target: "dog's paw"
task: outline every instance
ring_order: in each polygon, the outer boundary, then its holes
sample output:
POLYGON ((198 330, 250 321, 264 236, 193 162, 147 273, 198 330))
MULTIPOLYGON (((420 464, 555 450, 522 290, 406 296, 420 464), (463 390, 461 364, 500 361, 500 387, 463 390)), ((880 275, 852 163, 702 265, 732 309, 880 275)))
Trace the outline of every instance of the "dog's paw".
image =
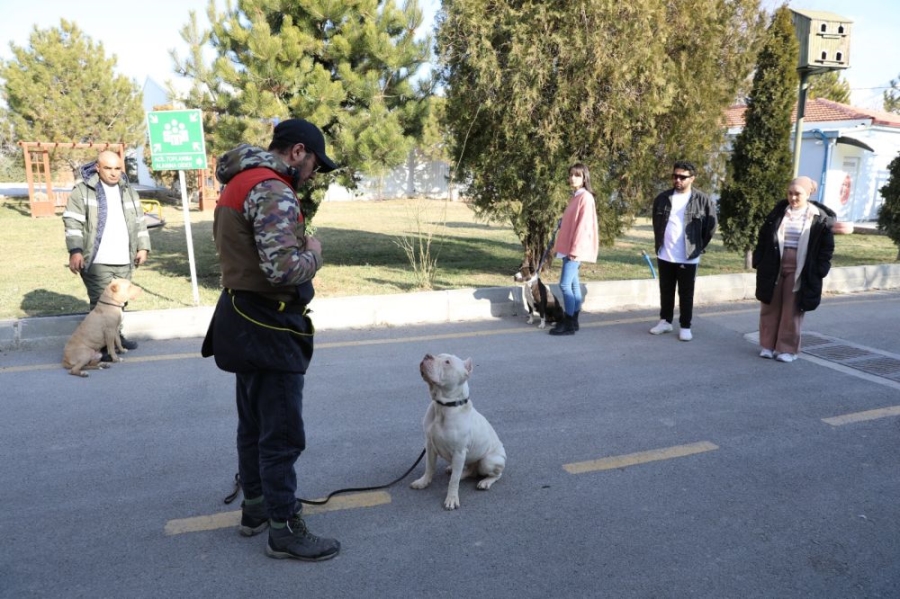
POLYGON ((531 315, 530 314, 527 320, 526 323, 530 325, 534 323, 534 317, 531 315))
POLYGON ((546 327, 546 322, 542 320, 538 326, 539 329, 545 329, 546 327))
POLYGON ((409 486, 414 489, 423 489, 430 485, 431 480, 424 476, 414 481, 409 486))
POLYGON ((459 508, 460 504, 458 495, 454 494, 448 494, 444 502, 444 508, 447 510, 453 510, 459 508))
POLYGON ((493 483, 497 481, 499 477, 488 477, 481 480, 477 483, 477 489, 482 490, 489 490, 493 483))

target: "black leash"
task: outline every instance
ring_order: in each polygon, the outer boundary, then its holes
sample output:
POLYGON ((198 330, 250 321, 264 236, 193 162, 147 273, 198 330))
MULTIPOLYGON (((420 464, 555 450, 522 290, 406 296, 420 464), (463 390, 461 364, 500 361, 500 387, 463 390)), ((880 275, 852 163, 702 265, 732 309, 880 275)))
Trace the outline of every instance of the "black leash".
MULTIPOLYGON (((377 490, 387 488, 397 483, 409 475, 415 468, 426 454, 426 450, 423 449, 414 464, 405 472, 401 476, 386 484, 377 486, 339 489, 331 493, 323 500, 309 500, 302 498, 297 498, 301 503, 311 505, 324 505, 334 496, 340 494, 354 492, 360 492, 377 490)), ((242 485, 239 473, 236 473, 234 479, 234 490, 224 500, 224 504, 230 504, 235 500, 242 490, 242 485)))
POLYGON ((561 226, 562 218, 560 218, 557 224, 556 228, 553 233, 549 244, 545 250, 535 272, 535 273, 539 280, 542 267, 545 261, 548 256, 554 245, 556 236, 561 226))

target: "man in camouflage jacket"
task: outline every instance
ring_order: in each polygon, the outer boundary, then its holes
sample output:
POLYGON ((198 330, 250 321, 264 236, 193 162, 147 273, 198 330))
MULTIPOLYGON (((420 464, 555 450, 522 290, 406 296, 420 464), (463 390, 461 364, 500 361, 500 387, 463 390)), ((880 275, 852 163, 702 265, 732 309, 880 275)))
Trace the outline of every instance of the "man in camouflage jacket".
POLYGON ((314 298, 313 278, 322 265, 320 241, 305 235, 305 224, 295 190, 318 172, 330 172, 337 167, 325 152, 324 136, 315 125, 300 119, 289 119, 277 124, 268 150, 243 144, 219 158, 216 176, 225 186, 214 213, 214 237, 220 262, 223 288, 201 354, 214 357, 219 368, 235 373, 238 419, 237 444, 240 480, 244 493, 240 533, 249 537, 269 528, 266 552, 271 557, 315 561, 333 558, 340 550, 340 542, 310 534, 301 516, 302 505, 296 498, 297 479, 294 464, 305 447, 302 401, 304 376, 312 356, 314 331, 306 306, 314 298))

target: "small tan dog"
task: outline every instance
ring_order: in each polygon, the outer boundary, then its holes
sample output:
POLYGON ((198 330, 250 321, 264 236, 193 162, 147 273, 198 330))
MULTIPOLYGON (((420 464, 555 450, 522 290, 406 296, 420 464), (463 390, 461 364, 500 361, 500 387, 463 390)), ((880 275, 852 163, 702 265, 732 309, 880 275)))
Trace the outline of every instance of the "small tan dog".
POLYGON ((454 355, 442 354, 434 356, 427 353, 420 365, 421 376, 428 385, 432 401, 429 405, 423 422, 426 439, 426 469, 423 476, 410 484, 413 489, 424 489, 432 482, 438 456, 451 463, 448 469, 451 476, 444 505, 445 509, 451 510, 459 507, 459 481, 475 473, 485 477, 476 484, 478 489, 487 490, 501 477, 506 461, 505 450, 495 431, 486 418, 476 411, 469 399, 468 379, 474 367, 471 358, 464 361, 454 355))
POLYGON ((77 327, 65 346, 62 364, 73 375, 84 377, 90 376, 84 370, 106 368, 106 364, 102 363, 100 349, 105 346, 113 362, 121 361, 117 352, 128 352, 121 345, 119 330, 123 317, 123 310, 125 303, 138 297, 143 290, 126 279, 114 279, 105 289, 94 308, 77 327))

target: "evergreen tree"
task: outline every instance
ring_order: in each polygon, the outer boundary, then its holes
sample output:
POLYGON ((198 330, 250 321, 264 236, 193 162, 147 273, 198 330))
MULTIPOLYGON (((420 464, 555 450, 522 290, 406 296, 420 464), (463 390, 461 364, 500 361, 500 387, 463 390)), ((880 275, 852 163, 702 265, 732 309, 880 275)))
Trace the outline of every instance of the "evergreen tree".
POLYGON ((887 234, 892 241, 898 246, 898 253, 897 260, 900 260, 900 154, 889 164, 889 178, 887 184, 879 190, 883 198, 883 203, 879 210, 877 224, 879 230, 887 234))
POLYGON ((890 112, 900 114, 900 79, 892 79, 890 82, 890 89, 889 89, 883 93, 883 108, 886 112, 890 112))
POLYGON ((754 79, 745 114, 745 126, 735 141, 728 169, 728 177, 722 190, 719 202, 720 226, 725 247, 734 251, 744 253, 749 267, 750 253, 755 245, 760 225, 776 201, 784 198, 785 190, 792 176, 791 121, 792 110, 797 103, 799 45, 795 36, 790 10, 784 5, 775 11, 764 44, 759 53, 754 79))
POLYGON ((808 98, 811 99, 821 98, 844 104, 849 104, 851 100, 851 93, 849 84, 846 80, 841 78, 840 71, 828 71, 823 73, 811 76, 809 79, 808 98))
POLYGON ((446 120, 451 140, 450 159, 480 215, 511 224, 523 245, 526 259, 536 266, 570 194, 566 184, 566 169, 577 160, 589 165, 596 195, 602 242, 610 244, 668 181, 665 175, 674 160, 683 158, 710 165, 723 142, 721 116, 752 67, 752 51, 763 26, 757 0, 737 0, 728 2, 640 0, 626 2, 575 0, 568 2, 522 2, 515 0, 444 0, 437 33, 440 75, 447 88, 446 120))
MULTIPOLYGON (((358 0, 350 3, 331 0, 243 0, 220 13, 212 0, 207 11, 212 31, 200 31, 193 13, 181 36, 191 45, 191 54, 183 60, 174 55, 177 73, 194 80, 192 90, 183 100, 188 107, 203 109, 210 153, 219 154, 244 141, 267 147, 274 121, 291 117, 308 119, 323 129, 336 162, 346 167, 339 175, 339 182, 352 187, 360 172, 378 176, 403 163, 421 130, 430 91, 426 84, 415 86, 412 80, 419 67, 430 60, 430 39, 414 39, 423 15, 415 0, 405 0, 401 8, 392 0, 358 0), (208 41, 217 55, 212 65, 204 64, 202 48, 208 41)), ((320 177, 318 192, 308 191, 303 210, 311 218, 328 182, 320 177)))
MULTIPOLYGON (((95 43, 73 23, 62 19, 59 27, 41 30, 34 26, 27 48, 9 44, 14 58, 0 63, 0 94, 7 104, 6 114, 16 139, 26 141, 68 142, 123 142, 130 145, 139 144, 145 133, 144 120, 140 89, 126 77, 112 74, 116 66, 116 57, 107 58, 102 43, 95 43)), ((97 151, 59 152, 51 155, 55 162, 66 160, 75 163, 96 157, 97 151)))

